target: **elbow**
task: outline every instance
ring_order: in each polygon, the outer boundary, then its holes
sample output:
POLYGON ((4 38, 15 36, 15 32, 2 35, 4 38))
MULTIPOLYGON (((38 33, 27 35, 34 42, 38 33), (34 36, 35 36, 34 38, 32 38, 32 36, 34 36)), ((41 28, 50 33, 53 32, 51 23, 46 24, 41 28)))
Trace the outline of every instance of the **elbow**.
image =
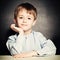
POLYGON ((51 51, 50 49, 49 55, 56 55, 56 47, 54 47, 51 51))
POLYGON ((52 54, 56 55, 56 50, 57 50, 55 46, 53 50, 52 49, 52 54))

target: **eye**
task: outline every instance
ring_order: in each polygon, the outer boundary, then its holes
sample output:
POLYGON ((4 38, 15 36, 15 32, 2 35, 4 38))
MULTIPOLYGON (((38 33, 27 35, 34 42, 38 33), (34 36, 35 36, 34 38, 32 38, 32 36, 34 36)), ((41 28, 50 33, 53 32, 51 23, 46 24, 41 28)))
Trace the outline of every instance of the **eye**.
POLYGON ((31 20, 31 18, 29 18, 27 19, 31 20))
POLYGON ((19 19, 23 19, 23 17, 19 17, 19 19))

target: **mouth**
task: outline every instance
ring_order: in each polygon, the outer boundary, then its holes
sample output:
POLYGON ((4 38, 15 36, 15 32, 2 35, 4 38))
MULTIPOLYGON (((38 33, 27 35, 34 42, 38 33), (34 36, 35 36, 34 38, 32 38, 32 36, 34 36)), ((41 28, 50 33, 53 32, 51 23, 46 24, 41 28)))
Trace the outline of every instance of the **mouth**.
POLYGON ((25 24, 20 24, 23 26, 28 26, 25 24))

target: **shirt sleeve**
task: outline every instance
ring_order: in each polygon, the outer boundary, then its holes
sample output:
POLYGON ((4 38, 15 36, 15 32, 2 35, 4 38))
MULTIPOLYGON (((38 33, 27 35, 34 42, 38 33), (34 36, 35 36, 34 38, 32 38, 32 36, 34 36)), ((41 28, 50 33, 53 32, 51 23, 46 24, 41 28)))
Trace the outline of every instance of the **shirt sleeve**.
POLYGON ((14 35, 9 37, 6 43, 6 45, 12 56, 13 55, 19 53, 21 53, 22 49, 22 47, 21 46, 24 39, 24 36, 20 34, 18 36, 14 35))
POLYGON ((41 49, 37 50, 37 53, 41 56, 55 55, 56 53, 56 48, 53 42, 49 39, 48 40, 42 35, 40 35, 39 40, 40 38, 40 43, 41 49))

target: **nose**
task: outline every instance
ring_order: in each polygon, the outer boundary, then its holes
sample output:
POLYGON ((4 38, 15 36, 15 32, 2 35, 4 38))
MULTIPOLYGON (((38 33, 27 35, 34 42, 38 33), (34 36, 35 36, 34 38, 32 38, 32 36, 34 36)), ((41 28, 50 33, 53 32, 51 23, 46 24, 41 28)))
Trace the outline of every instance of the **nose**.
POLYGON ((23 22, 26 23, 27 21, 27 19, 24 19, 23 22))

